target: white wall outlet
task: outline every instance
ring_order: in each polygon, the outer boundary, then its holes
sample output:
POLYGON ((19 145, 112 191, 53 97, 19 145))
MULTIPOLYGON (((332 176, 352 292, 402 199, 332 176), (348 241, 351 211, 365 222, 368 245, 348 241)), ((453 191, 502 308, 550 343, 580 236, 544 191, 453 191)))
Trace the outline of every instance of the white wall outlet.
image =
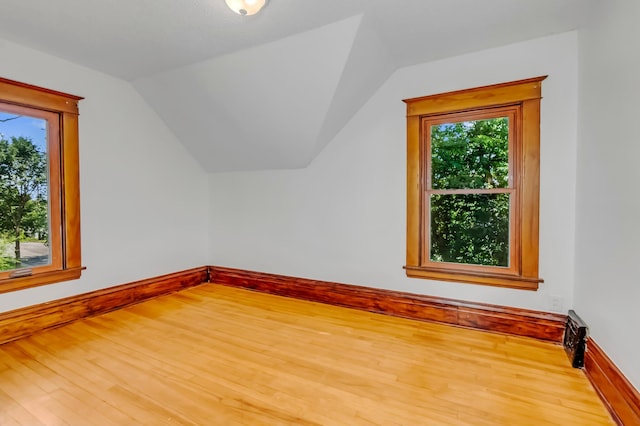
POLYGON ((564 306, 564 304, 563 297, 558 295, 551 295, 550 298, 549 303, 549 307, 552 311, 557 312, 563 312, 564 306))

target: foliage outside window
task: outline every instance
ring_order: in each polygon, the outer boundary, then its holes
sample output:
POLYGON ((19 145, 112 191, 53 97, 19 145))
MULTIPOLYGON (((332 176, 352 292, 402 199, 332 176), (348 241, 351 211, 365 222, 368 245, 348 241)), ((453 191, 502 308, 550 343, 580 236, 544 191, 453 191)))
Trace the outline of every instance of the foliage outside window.
POLYGON ((79 97, 0 78, 0 293, 35 286, 77 278, 81 275, 78 146, 78 105, 79 97))
POLYGON ((542 280, 538 277, 539 155, 539 134, 541 83, 545 76, 531 79, 405 100, 407 107, 407 262, 405 268, 408 276, 412 277, 530 289, 536 289, 542 280))

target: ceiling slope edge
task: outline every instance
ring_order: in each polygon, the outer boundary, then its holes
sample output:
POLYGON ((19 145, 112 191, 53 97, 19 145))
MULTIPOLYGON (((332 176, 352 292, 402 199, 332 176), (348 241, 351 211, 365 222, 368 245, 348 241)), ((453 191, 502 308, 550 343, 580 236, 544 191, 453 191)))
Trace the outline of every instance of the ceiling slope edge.
POLYGON ((388 48, 381 39, 371 19, 365 15, 361 20, 350 54, 339 84, 315 143, 309 162, 311 162, 378 90, 397 68, 394 60, 388 48))

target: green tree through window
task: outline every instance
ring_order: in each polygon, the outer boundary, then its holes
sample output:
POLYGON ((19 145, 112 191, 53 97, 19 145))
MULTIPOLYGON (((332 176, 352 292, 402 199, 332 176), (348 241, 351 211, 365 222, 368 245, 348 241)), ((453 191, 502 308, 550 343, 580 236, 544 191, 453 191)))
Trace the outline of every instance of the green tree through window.
POLYGON ((0 266, 3 270, 19 268, 21 264, 21 241, 27 238, 39 240, 45 240, 48 234, 47 205, 47 162, 46 153, 39 150, 37 146, 27 137, 11 137, 6 139, 0 132, 0 233, 4 236, 3 240, 12 240, 14 248, 14 256, 12 261, 7 257, 6 248, 3 248, 3 260, 0 266))
POLYGON ((445 123, 431 126, 431 155, 432 189, 459 189, 504 188, 508 186, 509 163, 509 121, 507 117, 451 123, 445 123))
MULTIPOLYGON (((509 262, 509 194, 436 194, 430 195, 430 260, 437 262, 446 262, 507 267, 509 262)), ((450 190, 508 188, 509 184, 509 121, 507 117, 431 125, 431 187, 435 190, 450 190)))

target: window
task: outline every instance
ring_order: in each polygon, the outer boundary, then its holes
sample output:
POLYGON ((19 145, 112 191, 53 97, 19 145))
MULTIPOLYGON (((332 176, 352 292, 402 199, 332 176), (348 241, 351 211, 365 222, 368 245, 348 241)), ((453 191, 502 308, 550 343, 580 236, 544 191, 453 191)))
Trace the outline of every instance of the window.
POLYGON ((405 100, 407 107, 407 233, 406 274, 412 277, 536 290, 541 280, 538 276, 540 117, 541 85, 546 76, 519 81, 405 100))
POLYGON ((78 146, 78 105, 79 97, 0 78, 0 293, 51 283, 79 278, 82 271, 80 249, 79 167, 78 146))

